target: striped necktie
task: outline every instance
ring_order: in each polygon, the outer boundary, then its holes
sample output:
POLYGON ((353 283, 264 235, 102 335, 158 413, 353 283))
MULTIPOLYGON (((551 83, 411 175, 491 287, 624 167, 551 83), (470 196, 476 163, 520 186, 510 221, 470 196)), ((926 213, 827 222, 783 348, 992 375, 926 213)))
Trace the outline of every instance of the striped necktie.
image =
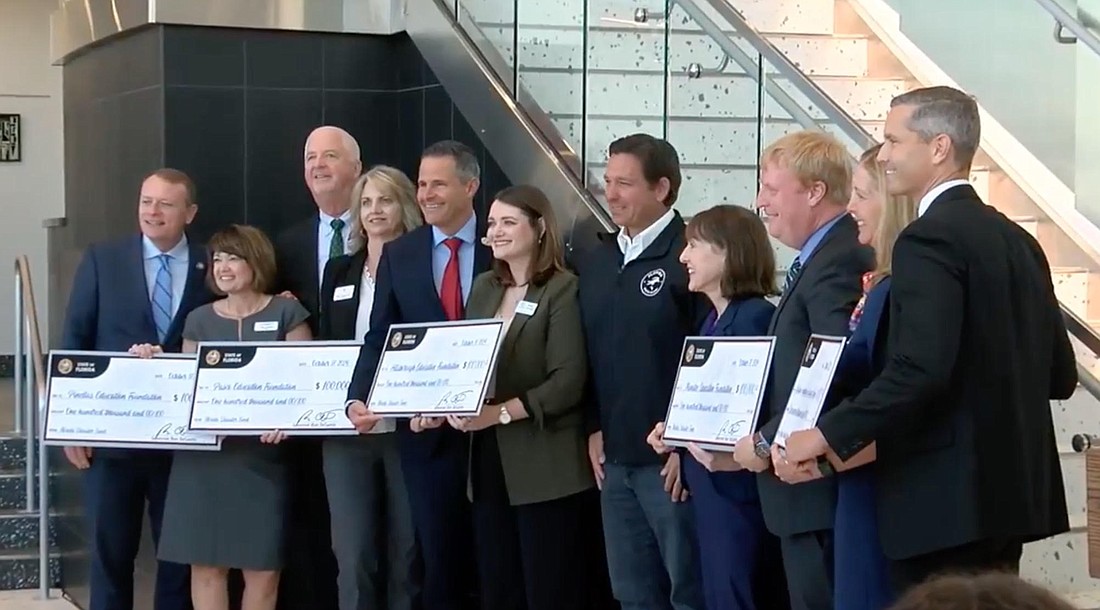
POLYGON ((152 308, 154 321, 159 340, 163 344, 166 338, 172 319, 172 279, 170 266, 171 256, 167 254, 161 254, 157 258, 160 265, 155 277, 154 287, 152 295, 152 308))
POLYGON ((802 264, 800 260, 800 257, 796 256, 787 271, 783 288, 783 293, 786 293, 790 288, 800 272, 802 268, 802 264))
POLYGON ((329 259, 340 256, 342 256, 345 252, 344 242, 342 230, 345 225, 344 219, 336 218, 329 223, 333 231, 333 235, 331 239, 329 250, 329 259))

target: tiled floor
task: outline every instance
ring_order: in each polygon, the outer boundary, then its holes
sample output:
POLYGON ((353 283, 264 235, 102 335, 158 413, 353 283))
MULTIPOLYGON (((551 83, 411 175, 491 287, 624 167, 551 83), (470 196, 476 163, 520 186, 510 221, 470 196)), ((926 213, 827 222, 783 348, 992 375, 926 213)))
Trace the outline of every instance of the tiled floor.
POLYGON ((76 606, 61 598, 60 591, 52 591, 49 600, 39 599, 38 591, 5 591, 0 593, 0 610, 74 610, 76 606))

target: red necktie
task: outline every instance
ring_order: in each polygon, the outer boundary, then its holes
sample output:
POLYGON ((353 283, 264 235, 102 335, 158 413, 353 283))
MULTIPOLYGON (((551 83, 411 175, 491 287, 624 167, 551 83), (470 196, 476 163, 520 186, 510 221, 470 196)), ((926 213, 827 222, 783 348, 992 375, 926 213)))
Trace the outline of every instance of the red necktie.
POLYGON ((450 257, 444 270, 440 292, 440 298, 447 320, 460 320, 464 316, 458 252, 462 242, 458 237, 447 238, 443 243, 450 249, 450 257))

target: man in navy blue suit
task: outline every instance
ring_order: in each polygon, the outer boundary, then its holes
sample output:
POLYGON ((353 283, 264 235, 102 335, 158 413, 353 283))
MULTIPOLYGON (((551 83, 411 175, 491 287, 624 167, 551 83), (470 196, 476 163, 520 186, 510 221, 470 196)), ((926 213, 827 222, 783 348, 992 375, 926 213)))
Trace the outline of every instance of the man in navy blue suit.
MULTIPOLYGON (((181 333, 187 313, 214 298, 205 285, 205 250, 189 243, 184 231, 196 215, 195 185, 185 173, 172 169, 159 169, 142 182, 138 212, 140 234, 89 246, 76 272, 65 319, 61 348, 69 350, 126 351, 135 344, 159 344, 165 352, 180 352, 182 341, 181 333)), ((163 508, 171 461, 170 451, 103 449, 65 447, 66 458, 78 469, 84 470, 86 503, 91 529, 90 610, 133 610, 133 565, 139 546, 146 500, 154 542, 159 541, 163 508)), ((191 608, 189 568, 181 564, 158 562, 154 610, 182 610, 191 608)))
MULTIPOLYGON (((463 318, 463 309, 474 277, 489 267, 491 255, 478 238, 485 233, 476 220, 472 199, 479 186, 480 167, 472 149, 458 142, 447 141, 434 144, 423 152, 419 170, 417 198, 427 224, 385 245, 379 264, 370 324, 348 392, 348 417, 361 433, 371 430, 382 417, 372 414, 365 405, 390 324, 435 322, 463 318)), ((424 430, 425 419, 415 417, 410 424, 398 428, 399 446, 415 529, 422 551, 424 569, 422 595, 423 608, 434 610, 458 610, 472 607, 472 574, 464 572, 473 566, 469 505, 466 496, 468 441, 465 435, 447 426, 424 430)))

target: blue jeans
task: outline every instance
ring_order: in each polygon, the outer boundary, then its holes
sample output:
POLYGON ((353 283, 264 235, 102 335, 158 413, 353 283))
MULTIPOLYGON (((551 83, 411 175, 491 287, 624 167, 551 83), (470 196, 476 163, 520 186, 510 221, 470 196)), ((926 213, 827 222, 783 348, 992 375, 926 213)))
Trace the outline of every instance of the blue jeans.
POLYGON ((669 493, 664 490, 664 479, 660 474, 660 466, 627 466, 606 464, 601 503, 609 570, 614 595, 624 610, 705 610, 692 508, 688 503, 673 503, 669 493))

